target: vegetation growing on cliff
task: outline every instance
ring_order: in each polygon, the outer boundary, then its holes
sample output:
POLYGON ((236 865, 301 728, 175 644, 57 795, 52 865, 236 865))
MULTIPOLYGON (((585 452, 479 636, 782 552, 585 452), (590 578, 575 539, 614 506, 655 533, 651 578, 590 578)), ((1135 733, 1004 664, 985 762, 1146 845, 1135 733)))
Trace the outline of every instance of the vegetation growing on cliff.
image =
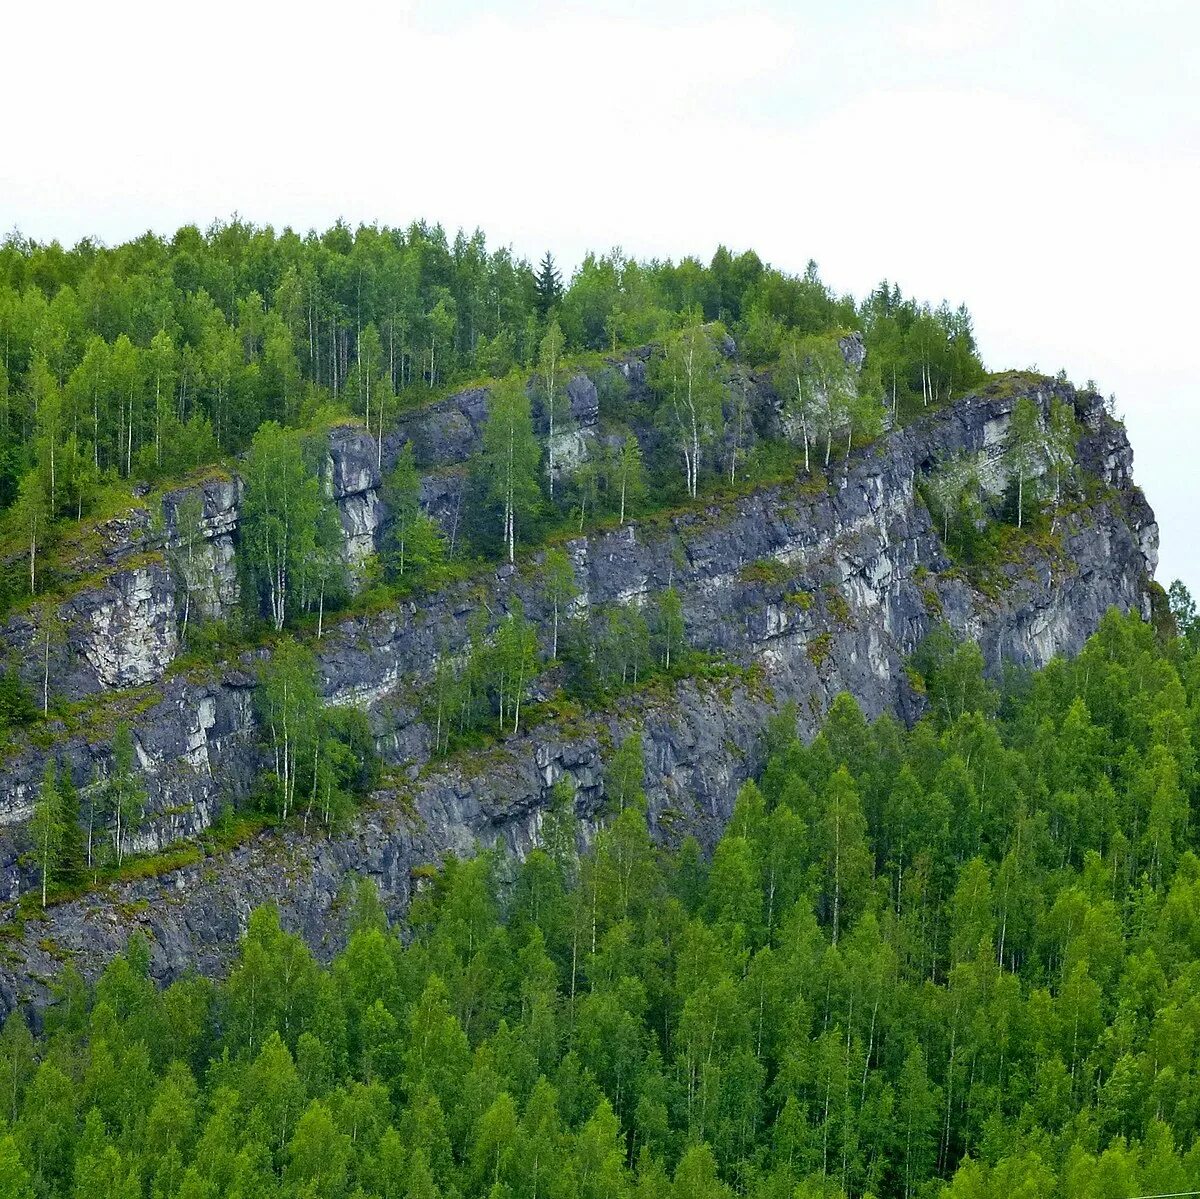
MULTIPOLYGON (((733 436, 727 463, 713 460, 711 441, 730 415, 713 406, 712 341, 698 326, 724 321, 750 364, 772 365, 793 338, 863 331, 874 376, 873 392, 902 414, 956 394, 981 375, 966 311, 921 306, 884 283, 861 305, 831 293, 812 266, 799 278, 771 269, 752 252, 735 255, 721 247, 707 266, 697 261, 637 263, 618 253, 587 257, 565 288, 549 255, 537 272, 504 249, 488 250, 481 234, 448 236, 437 226, 334 228, 302 236, 234 221, 205 231, 186 226, 168 240, 151 235, 111 249, 86 240, 70 250, 10 236, 0 245, 0 502, 7 597, 40 590, 39 560, 63 523, 130 500, 131 485, 168 478, 249 447, 262 425, 303 428, 330 409, 353 414, 377 439, 397 413, 470 378, 537 377, 535 391, 550 423, 548 497, 585 513, 590 503, 586 470, 577 494, 557 498, 558 437, 570 422, 562 394, 566 357, 664 341, 677 368, 669 405, 684 471, 683 491, 695 496, 701 472, 735 468, 739 441, 733 436)), ((628 457, 612 490, 614 513, 628 499, 628 457)))
POLYGON ((1054 397, 1045 420, 1031 398, 1022 395, 1014 405, 1007 434, 998 456, 988 464, 977 454, 962 452, 936 464, 920 480, 917 486, 940 531, 944 545, 957 562, 976 569, 999 565, 1014 542, 1013 532, 1029 528, 1034 536, 1055 533, 1061 508, 1073 492, 1079 427, 1071 403, 1054 397), (986 487, 983 474, 988 469, 1001 472, 1001 486, 986 487))
MULTIPOLYGON (((764 730, 767 766, 741 793, 728 830, 708 861, 691 841, 665 853, 651 843, 641 809, 640 742, 617 747, 607 772, 613 807, 587 854, 579 856, 568 805, 548 819, 544 847, 518 866, 490 855, 423 874, 409 914, 411 940, 391 933, 369 887, 348 898, 353 932, 348 948, 326 969, 265 910, 256 913, 231 976, 221 985, 186 977, 160 993, 147 978, 148 951, 136 941, 90 990, 68 965, 37 1040, 14 1015, 0 1037, 0 1185, 15 1196, 522 1196, 882 1196, 1137 1195, 1186 1190, 1200 1173, 1200 1076, 1195 1005, 1200 884, 1194 813, 1200 665, 1193 633, 1164 645, 1139 620, 1110 615, 1079 658, 995 689, 982 678, 976 647, 935 646, 918 662, 933 714, 908 732, 887 717, 871 727, 844 696, 811 747, 799 745, 786 712, 764 730)), ((1177 588, 1176 611, 1193 611, 1177 588)))

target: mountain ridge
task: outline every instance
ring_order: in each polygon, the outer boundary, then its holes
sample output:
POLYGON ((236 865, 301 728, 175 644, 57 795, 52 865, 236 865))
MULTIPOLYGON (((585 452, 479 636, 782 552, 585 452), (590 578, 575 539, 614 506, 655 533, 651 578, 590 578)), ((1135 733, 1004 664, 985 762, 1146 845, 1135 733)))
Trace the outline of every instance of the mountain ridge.
MULTIPOLYGON (((351 873, 370 875, 393 914, 401 913, 426 868, 445 854, 500 842, 519 855, 536 842, 554 784, 568 780, 585 829, 601 817, 606 749, 641 721, 647 746, 646 786, 651 827, 660 837, 694 831, 711 844, 757 757, 755 727, 786 698, 800 702, 801 730, 810 735, 837 692, 849 690, 870 717, 891 710, 911 718, 922 703, 905 679, 904 660, 939 621, 980 644, 993 671, 1006 661, 1032 666, 1078 649, 1110 606, 1151 615, 1157 535, 1152 513, 1132 481, 1132 450, 1098 397, 1053 380, 1018 378, 931 412, 838 463, 821 487, 800 479, 566 543, 587 603, 649 594, 669 581, 680 590, 690 640, 732 664, 724 679, 681 679, 667 698, 622 696, 619 714, 552 722, 506 739, 472 763, 429 761, 429 734, 412 680, 436 658, 439 632, 451 648, 463 640, 469 590, 482 585, 497 610, 516 595, 536 622, 546 612, 527 560, 437 593, 423 609, 333 619, 319 649, 327 700, 365 704, 384 762, 404 776, 332 837, 283 829, 158 878, 126 883, 54 907, 11 937, 0 983, 3 1004, 45 1002, 44 981, 67 955, 90 977, 140 928, 149 936, 155 977, 170 979, 192 965, 219 972, 254 905, 274 900, 285 922, 325 955, 339 944, 338 897, 351 873), (994 462, 1016 400, 1024 394, 1046 412, 1053 399, 1070 402, 1081 425, 1078 462, 1095 487, 1089 503, 1062 513, 1056 554, 1030 539, 997 586, 976 587, 952 564, 915 486, 924 471, 959 452, 994 462), (787 600, 804 590, 808 607, 787 600)), ((153 784, 151 849, 196 836, 212 820, 230 782, 248 776, 256 761, 251 694, 258 651, 224 668, 218 680, 196 683, 160 664, 162 696, 133 722, 139 757, 153 784)), ((379 451, 368 434, 342 425, 329 438, 347 542, 375 533, 379 451)), ((29 745, 7 774, 0 810, 14 832, 44 759, 29 745)), ((236 483, 213 479, 212 541, 232 544, 236 483)), ((3 858, 11 902, 23 886, 17 837, 9 835, 3 858)), ((150 578, 151 609, 171 611, 169 570, 150 578)), ((85 736, 65 756, 82 777, 98 763, 85 736)))

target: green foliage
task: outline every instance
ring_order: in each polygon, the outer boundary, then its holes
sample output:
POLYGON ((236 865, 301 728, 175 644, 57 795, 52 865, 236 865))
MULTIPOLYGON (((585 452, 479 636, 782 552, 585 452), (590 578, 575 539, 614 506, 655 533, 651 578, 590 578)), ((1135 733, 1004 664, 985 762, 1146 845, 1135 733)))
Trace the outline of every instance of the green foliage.
POLYGON ((992 714, 996 709, 997 695, 984 676, 984 661, 981 649, 975 641, 958 641, 946 624, 940 623, 926 638, 913 656, 913 663, 920 677, 923 691, 937 720, 946 726, 968 713, 992 714))
POLYGON ((491 853, 420 870, 403 937, 388 929, 381 906, 361 882, 347 899, 349 944, 324 968, 270 907, 254 912, 226 982, 185 978, 160 991, 147 978, 148 949, 134 941, 89 990, 69 965, 36 1040, 16 1013, 0 1032, 0 1191, 22 1198, 83 1194, 338 1196, 534 1195, 802 1196, 1149 1195, 1189 1190, 1200 1166, 1199 1053, 1193 1036, 1200 878, 1194 819, 1199 671, 1190 643, 1163 644, 1135 618, 1110 614, 1079 657, 1013 683, 993 707, 942 662, 948 694, 973 694, 907 731, 887 716, 871 725, 848 696, 839 696, 810 746, 797 740, 794 708, 769 722, 763 772, 741 789, 724 834, 706 862, 694 840, 657 849, 641 812, 642 742, 632 734, 605 761, 606 811, 580 854, 573 787, 559 783, 542 842, 518 863, 491 853))
POLYGON ((785 432, 804 446, 804 472, 810 471, 810 447, 824 438, 826 442, 824 462, 828 467, 834 438, 845 425, 853 435, 852 404, 858 389, 845 362, 837 335, 793 335, 784 340, 774 372, 776 386, 781 398, 785 432))
POLYGON ((629 806, 644 811, 646 801, 644 790, 645 763, 641 736, 637 733, 630 733, 620 744, 613 753, 606 767, 605 778, 605 792, 611 807, 619 813, 629 806))
POLYGON ((738 571, 738 580, 745 583, 755 583, 771 587, 782 587, 794 578, 796 573, 795 569, 778 558, 762 558, 747 564, 738 571))
POLYGON ((628 430, 623 436, 617 455, 613 489, 619 494, 618 514, 620 523, 624 525, 627 513, 638 510, 644 502, 646 494, 642 454, 637 436, 628 430))
MULTIPOLYGON (((1179 636, 1192 640, 1200 626, 1198 622, 1196 604, 1189 590, 1181 580, 1176 579, 1171 583, 1168 594, 1169 607, 1179 636)), ((2 695, 4 684, 0 683, 0 695, 2 695)), ((0 706, 0 712, 5 710, 0 706)))
POLYGON ((27 688, 12 665, 0 672, 0 737, 9 729, 29 724, 37 717, 37 711, 27 688))
POLYGON ((709 462, 710 450, 721 423, 724 386, 716 341, 719 331, 702 323, 699 313, 692 312, 681 329, 669 336, 662 356, 652 364, 652 383, 659 397, 656 421, 675 447, 683 468, 686 494, 697 498, 701 474, 709 462))
POLYGON ((553 256, 548 250, 542 260, 534 280, 537 307, 541 316, 545 317, 556 307, 562 298, 563 290, 561 275, 555 265, 553 256))
POLYGON ((945 302, 935 310, 903 296, 898 286, 885 280, 866 298, 859 311, 867 355, 893 419, 905 423, 931 405, 947 402, 981 381, 985 375, 977 354, 970 317, 964 306, 953 311, 945 302))
POLYGON ((485 481, 487 500, 501 527, 500 542, 509 562, 514 561, 519 525, 523 536, 525 523, 537 513, 541 502, 539 478, 541 448, 534 433, 529 399, 522 380, 515 375, 494 386, 490 397, 479 460, 479 469, 485 481))
POLYGON ((478 608, 469 621, 469 638, 463 654, 455 659, 445 650, 438 655, 430 700, 430 722, 434 727, 436 752, 446 752, 456 745, 470 744, 472 732, 490 731, 498 735, 519 732, 521 711, 537 672, 538 650, 536 627, 526 619, 520 600, 515 599, 509 611, 489 630, 486 611, 478 608))
POLYGON ((393 468, 383 482, 382 496, 388 512, 388 522, 383 536, 385 568, 390 576, 397 580, 418 579, 443 560, 445 549, 440 526, 420 508, 420 478, 415 463, 412 443, 407 441, 397 456, 393 468))
POLYGON ((1025 512, 1025 492, 1031 476, 1039 462, 1042 446, 1041 415, 1033 401, 1026 397, 1020 397, 1014 406, 1010 421, 1006 451, 1007 460, 1015 481, 1017 495, 1016 508, 1018 528, 1022 526, 1025 512))
POLYGON ((188 490, 181 495, 171 511, 171 526, 167 531, 166 557, 175 579, 177 604, 180 609, 180 635, 186 639, 193 606, 193 596, 204 589, 211 577, 211 564, 205 551, 206 539, 203 524, 203 501, 199 490, 188 490))
POLYGON ((274 629, 281 630, 293 610, 323 603, 326 588, 335 586, 341 571, 340 559, 341 531, 335 507, 325 494, 300 434, 269 421, 257 431, 243 468, 244 492, 239 511, 239 563, 245 578, 245 592, 267 610, 274 629))
MULTIPOLYGON (((0 245, 0 607, 60 586, 71 570, 71 548, 87 530, 72 526, 128 507, 146 483, 175 481, 192 469, 246 451, 267 425, 293 432, 354 413, 378 440, 396 413, 466 380, 523 372, 554 433, 567 418, 560 385, 585 353, 599 394, 603 434, 591 458, 564 478, 557 439, 547 447, 549 474, 531 460, 522 476, 546 483, 555 504, 543 509, 537 495, 515 496, 521 539, 534 540, 560 520, 586 521, 639 511, 647 472, 658 504, 727 478, 729 484, 789 474, 791 465, 748 419, 743 393, 725 388, 725 325, 732 330, 742 363, 775 362, 797 338, 835 352, 839 335, 861 329, 867 340, 868 370, 836 432, 865 440, 880 423, 878 395, 900 371, 900 410, 919 378, 923 402, 942 401, 980 377, 966 312, 922 308, 885 285, 860 307, 828 290, 813 264, 795 278, 764 265, 757 255, 719 248, 711 260, 636 262, 619 253, 587 256, 565 286, 549 254, 538 269, 503 250, 489 251, 481 234, 449 236, 440 226, 332 228, 319 233, 259 228, 237 220, 109 248, 85 240, 70 250, 10 235, 0 245), (596 353, 649 343, 663 347, 649 373, 658 386, 653 402, 631 401, 622 371, 596 353)), ((247 598, 277 621, 287 621, 338 596, 341 566, 323 540, 332 527, 323 517, 286 574, 307 562, 305 577, 280 580, 268 529, 255 530, 247 598)), ((467 495, 462 530, 485 552, 509 540, 504 499, 491 493, 495 475, 483 469, 467 495), (495 522, 475 514, 492 503, 502 510, 495 522)), ((416 520, 418 547, 437 557, 430 525, 416 520)), ((291 453, 277 482, 289 493, 296 481, 291 453)), ((399 555, 387 567, 398 579, 399 555)))
POLYGON ((558 650, 560 623, 567 616, 570 606, 579 593, 575 579, 574 568, 566 552, 558 547, 547 551, 542 564, 541 573, 546 599, 550 606, 552 615, 551 642, 550 656, 552 660, 558 658, 558 650))
POLYGON ((271 764, 270 782, 262 799, 283 821, 300 812, 305 829, 311 819, 318 818, 327 828, 346 814, 354 798, 366 795, 379 779, 379 768, 373 740, 365 715, 358 710, 327 707, 319 694, 316 659, 309 648, 285 636, 260 668, 256 704, 259 725, 271 764))
POLYGON ((946 549, 956 563, 972 573, 975 582, 986 592, 994 589, 988 575, 1018 559, 1026 542, 1049 538, 1051 553, 1060 511, 1069 500, 1078 500, 1080 491, 1075 476, 1075 455, 1079 432, 1072 405, 1057 398, 1052 399, 1045 419, 1038 405, 1027 396, 1020 396, 1014 404, 1000 464, 1008 481, 1006 495, 989 495, 982 485, 979 455, 964 451, 934 465, 918 481, 918 491, 938 526, 946 549))
POLYGON ((112 856, 119 868, 128 850, 130 838, 136 835, 144 813, 146 792, 134 768, 134 755, 133 738, 128 724, 123 722, 117 726, 112 743, 111 767, 102 789, 101 808, 109 823, 112 856))
POLYGON ((28 831, 41 880, 41 906, 46 907, 48 889, 52 876, 57 873, 60 852, 64 831, 64 807, 58 783, 57 768, 53 761, 47 761, 42 784, 29 822, 28 831))
POLYGON ((675 587, 669 587, 664 591, 659 593, 652 631, 657 653, 666 672, 670 674, 673 658, 678 666, 686 645, 686 631, 681 598, 675 587))

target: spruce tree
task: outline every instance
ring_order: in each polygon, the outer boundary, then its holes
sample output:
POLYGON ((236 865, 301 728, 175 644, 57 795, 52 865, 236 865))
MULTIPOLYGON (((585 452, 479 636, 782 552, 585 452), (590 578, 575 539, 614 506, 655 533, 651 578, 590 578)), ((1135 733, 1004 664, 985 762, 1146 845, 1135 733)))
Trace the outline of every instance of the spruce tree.
POLYGON ((535 278, 536 304, 540 316, 544 318, 558 305, 562 298, 563 290, 561 275, 556 266, 552 255, 548 250, 542 260, 535 278))

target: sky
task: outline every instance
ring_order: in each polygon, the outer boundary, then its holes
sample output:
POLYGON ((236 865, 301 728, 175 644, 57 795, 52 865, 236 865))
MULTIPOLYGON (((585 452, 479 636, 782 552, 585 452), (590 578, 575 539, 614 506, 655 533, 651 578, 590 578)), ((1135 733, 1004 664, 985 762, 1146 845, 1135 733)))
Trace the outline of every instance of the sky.
POLYGON ((0 228, 67 244, 89 235, 107 242, 231 216, 303 230, 344 220, 401 224, 421 218, 484 232, 532 259, 550 249, 564 265, 618 245, 634 257, 709 256, 720 243, 796 272, 813 258, 832 287, 861 296, 884 276, 921 298, 968 303, 987 366, 1060 370, 1115 394, 1136 452, 1135 472, 1162 525, 1161 582, 1179 576, 1200 592, 1200 533, 1196 532, 1200 295, 1200 8, 1194 0, 845 0, 841 3, 614 0, 554 4, 491 0, 341 0, 339 5, 209 0, 202 6, 136 2, 40 5, 21 0, 5 14, 0 99, 6 129, 0 159, 0 228))

